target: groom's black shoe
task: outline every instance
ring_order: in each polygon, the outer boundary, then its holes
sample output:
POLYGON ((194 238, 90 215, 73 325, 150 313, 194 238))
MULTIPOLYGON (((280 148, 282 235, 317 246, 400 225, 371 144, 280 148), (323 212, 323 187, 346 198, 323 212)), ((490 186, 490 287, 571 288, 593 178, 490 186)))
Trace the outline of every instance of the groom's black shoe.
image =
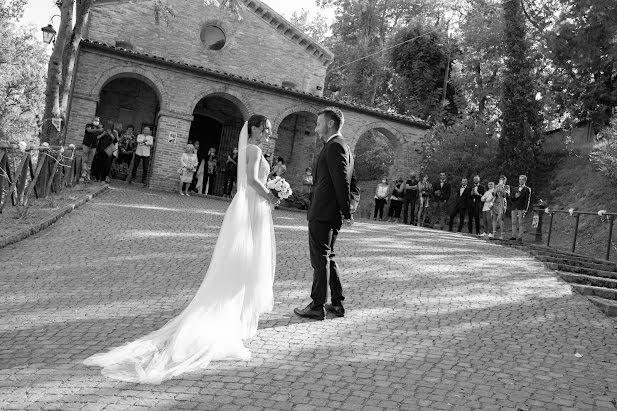
POLYGON ((313 308, 311 304, 303 309, 299 308, 295 308, 294 311, 295 314, 301 317, 306 318, 318 320, 324 320, 325 314, 323 307, 319 308, 313 308))
POLYGON ((345 313, 345 310, 341 303, 336 305, 332 304, 325 304, 325 310, 328 312, 333 314, 338 317, 344 317, 345 313))

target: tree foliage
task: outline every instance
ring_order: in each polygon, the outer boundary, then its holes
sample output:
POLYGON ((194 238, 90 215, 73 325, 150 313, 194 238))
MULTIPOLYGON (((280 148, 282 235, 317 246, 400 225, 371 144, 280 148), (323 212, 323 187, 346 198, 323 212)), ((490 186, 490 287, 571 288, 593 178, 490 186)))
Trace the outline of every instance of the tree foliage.
POLYGON ((29 139, 36 134, 37 128, 36 115, 41 115, 44 99, 45 80, 44 76, 46 59, 44 49, 35 33, 27 29, 19 28, 13 23, 0 19, 0 48, 3 52, 0 56, 0 140, 16 142, 29 139))
POLYGON ((613 180, 617 181, 617 116, 612 118, 610 125, 602 129, 598 136, 598 141, 594 146, 590 154, 590 160, 602 173, 613 180))
POLYGON ((28 0, 0 0, 0 21, 6 21, 12 19, 16 19, 20 18, 23 14, 24 8, 28 0))
POLYGON ((450 126, 439 124, 434 127, 423 142, 422 170, 430 176, 435 176, 444 171, 449 177, 451 181, 463 178, 470 178, 477 173, 484 179, 497 179, 499 171, 499 164, 496 160, 498 153, 498 140, 495 136, 490 124, 478 123, 472 119, 467 119, 450 126))
POLYGON ((442 32, 417 24, 400 29, 392 39, 392 43, 398 45, 391 50, 392 67, 394 74, 391 87, 390 98, 398 113, 415 115, 425 119, 445 106, 450 112, 457 114, 457 105, 454 98, 455 93, 453 85, 447 81, 445 97, 446 101, 442 101, 444 81, 450 69, 453 60, 452 51, 456 48, 456 44, 450 44, 442 32))
POLYGON ((537 162, 538 146, 540 139, 539 107, 536 101, 533 88, 531 60, 529 54, 529 46, 526 36, 525 22, 520 0, 512 0, 503 4, 504 12, 504 21, 506 64, 503 83, 502 108, 502 129, 500 141, 500 160, 504 173, 525 174, 533 177, 537 162))
POLYGON ((325 39, 329 28, 327 20, 321 13, 314 16, 310 15, 309 11, 305 9, 301 9, 300 11, 293 13, 290 19, 290 22, 318 42, 323 42, 325 39))

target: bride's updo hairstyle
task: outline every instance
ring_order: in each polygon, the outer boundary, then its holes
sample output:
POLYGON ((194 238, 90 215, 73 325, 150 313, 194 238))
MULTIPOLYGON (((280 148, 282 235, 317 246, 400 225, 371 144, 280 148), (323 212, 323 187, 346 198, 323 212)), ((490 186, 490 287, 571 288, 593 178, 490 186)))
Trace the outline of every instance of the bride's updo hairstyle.
POLYGON ((252 127, 255 127, 260 128, 266 125, 268 118, 262 115, 254 115, 249 118, 248 123, 248 133, 250 138, 252 131, 252 127))

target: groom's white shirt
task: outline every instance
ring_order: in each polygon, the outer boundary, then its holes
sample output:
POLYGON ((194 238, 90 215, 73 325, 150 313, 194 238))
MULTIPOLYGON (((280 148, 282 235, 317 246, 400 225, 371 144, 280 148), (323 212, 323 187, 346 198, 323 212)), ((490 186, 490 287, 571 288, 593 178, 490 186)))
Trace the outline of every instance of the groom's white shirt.
POLYGON ((324 144, 326 144, 332 139, 338 136, 343 136, 339 133, 336 133, 334 134, 327 139, 324 144))

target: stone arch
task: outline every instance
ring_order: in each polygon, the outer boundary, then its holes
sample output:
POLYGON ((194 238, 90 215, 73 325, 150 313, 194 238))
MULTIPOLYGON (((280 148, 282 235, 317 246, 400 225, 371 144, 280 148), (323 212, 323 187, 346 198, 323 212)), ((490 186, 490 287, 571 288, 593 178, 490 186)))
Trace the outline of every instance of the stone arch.
POLYGON ((320 107, 307 104, 300 104, 302 105, 297 105, 289 108, 278 114, 272 125, 273 130, 273 135, 275 138, 278 134, 278 131, 281 124, 289 115, 300 112, 307 112, 311 113, 315 115, 320 111, 320 107))
POLYGON ((317 157, 323 145, 317 143, 316 136, 314 132, 318 109, 309 105, 301 105, 284 110, 276 119, 273 126, 273 136, 274 148, 272 159, 273 163, 277 162, 277 157, 281 157, 284 159, 287 169, 285 176, 292 186, 301 187, 306 168, 314 168, 314 161, 317 157))
POLYGON ((383 121, 377 121, 362 126, 356 131, 354 137, 350 142, 350 146, 355 152, 355 147, 360 138, 368 132, 374 130, 378 131, 385 136, 394 147, 400 147, 408 143, 404 137, 403 132, 393 127, 389 124, 383 121))
POLYGON ((119 78, 135 78, 142 81, 152 88, 156 94, 159 101, 161 111, 166 111, 168 108, 169 100, 162 80, 158 78, 155 74, 150 71, 138 67, 130 66, 119 66, 108 70, 101 74, 90 92, 90 96, 98 100, 100 93, 108 83, 119 78))
POLYGON ((215 87, 209 86, 194 93, 184 111, 187 113, 192 113, 196 105, 205 98, 210 97, 220 97, 228 100, 238 107, 242 114, 244 121, 248 120, 250 116, 254 111, 252 106, 247 98, 240 93, 234 90, 230 90, 226 87, 215 87))

